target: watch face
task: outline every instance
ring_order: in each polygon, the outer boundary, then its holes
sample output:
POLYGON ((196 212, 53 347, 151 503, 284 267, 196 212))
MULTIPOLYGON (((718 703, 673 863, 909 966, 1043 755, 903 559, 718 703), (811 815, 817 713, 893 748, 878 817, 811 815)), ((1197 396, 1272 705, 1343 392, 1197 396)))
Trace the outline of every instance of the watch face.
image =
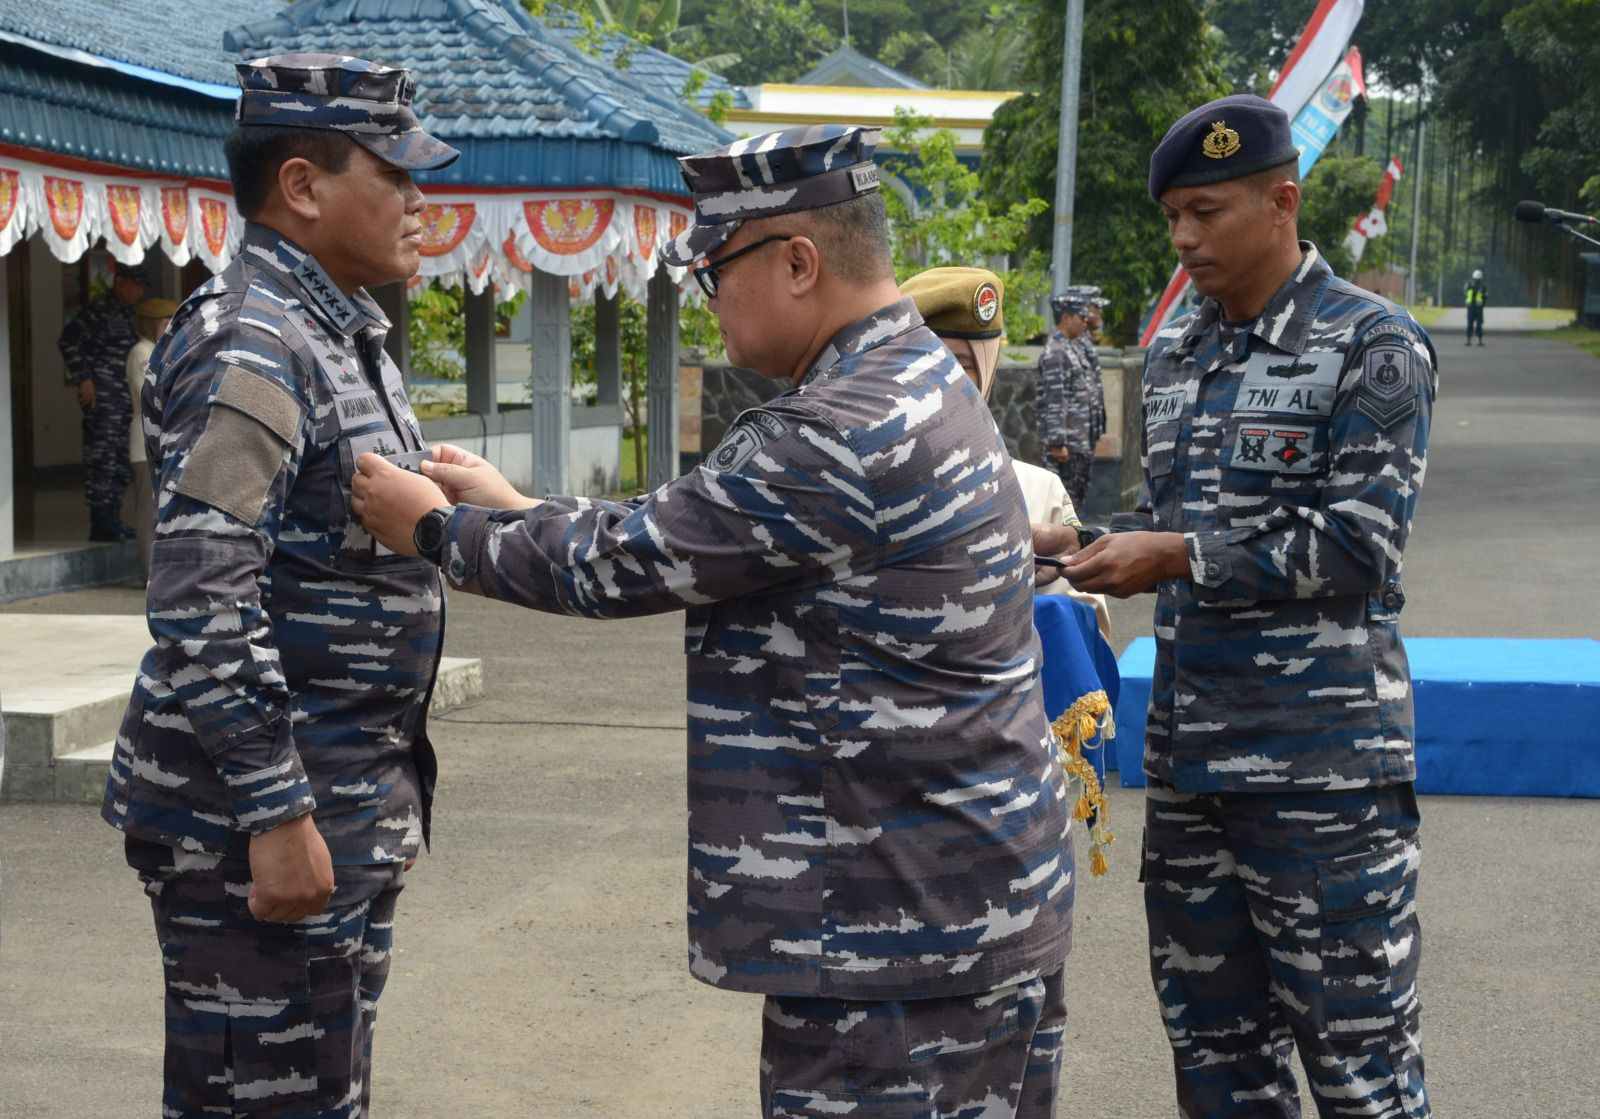
POLYGON ((414 532, 414 542, 419 553, 428 558, 436 558, 442 548, 446 534, 446 518, 436 510, 424 515, 417 525, 414 532))

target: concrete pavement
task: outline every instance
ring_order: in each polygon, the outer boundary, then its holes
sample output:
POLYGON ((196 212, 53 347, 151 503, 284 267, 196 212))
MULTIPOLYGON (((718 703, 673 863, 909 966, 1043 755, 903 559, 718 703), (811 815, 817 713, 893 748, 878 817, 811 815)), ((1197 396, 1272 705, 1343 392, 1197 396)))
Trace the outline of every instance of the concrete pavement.
MULTIPOLYGON (((401 902, 396 964, 380 1017, 374 1114, 379 1119, 730 1118, 754 1115, 760 1000, 711 990, 690 979, 684 962, 683 668, 679 617, 601 624, 538 616, 457 595, 451 599, 449 652, 484 658, 488 699, 437 723, 442 772, 435 851, 420 863, 401 902)), ((1600 913, 1599 804, 1575 801, 1426 798, 1422 886, 1424 1037, 1436 1114, 1461 1119, 1600 1114, 1600 959, 1593 950, 1600 913)), ((1470 351, 1441 331, 1443 378, 1428 480, 1407 567, 1407 633, 1600 637, 1592 558, 1600 554, 1600 360, 1533 335, 1470 351)), ((160 972, 147 909, 112 833, 90 808, 60 805, 0 805, 0 1114, 21 1119, 156 1116, 160 1073, 160 972)), ((1112 789, 1116 844, 1109 878, 1080 881, 1063 1115, 1133 1119, 1174 1114, 1166 1048, 1149 986, 1137 870, 1140 794, 1112 789)), ((41 613, 136 613, 139 593, 105 588, 6 608, 41 613)), ((1149 632, 1150 598, 1114 605, 1119 640, 1149 632)))

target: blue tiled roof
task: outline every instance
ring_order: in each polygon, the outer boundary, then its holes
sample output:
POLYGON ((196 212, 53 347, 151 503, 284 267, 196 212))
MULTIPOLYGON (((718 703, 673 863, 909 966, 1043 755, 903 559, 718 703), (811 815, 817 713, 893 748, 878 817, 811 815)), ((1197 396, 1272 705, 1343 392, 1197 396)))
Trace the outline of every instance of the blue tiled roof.
POLYGON ((0 142, 123 167, 170 175, 227 180, 222 141, 232 126, 232 109, 226 102, 138 79, 108 69, 71 63, 27 48, 0 42, 0 142))
POLYGON ((413 69, 419 82, 415 106, 426 128, 463 149, 463 158, 446 170, 418 177, 432 183, 495 186, 615 186, 685 194, 674 156, 721 146, 733 138, 663 88, 667 78, 633 77, 577 50, 566 38, 529 17, 514 0, 300 0, 276 16, 240 27, 227 35, 223 45, 247 58, 293 51, 339 51, 413 69))
POLYGON ((0 0, 0 30, 51 46, 73 50, 209 84, 236 87, 232 57, 222 49, 223 32, 279 6, 276 0, 207 0, 203 3, 175 4, 170 0, 0 0))

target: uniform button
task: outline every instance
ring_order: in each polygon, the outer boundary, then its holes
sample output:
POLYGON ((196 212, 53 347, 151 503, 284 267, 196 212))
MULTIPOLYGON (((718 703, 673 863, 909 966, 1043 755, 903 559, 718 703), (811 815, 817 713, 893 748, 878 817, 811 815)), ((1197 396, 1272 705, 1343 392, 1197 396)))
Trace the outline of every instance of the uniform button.
POLYGON ((1204 565, 1204 572, 1209 577, 1217 577, 1221 572, 1221 567, 1216 561, 1207 561, 1204 565))
POLYGON ((1382 603, 1384 607, 1391 610, 1398 608, 1401 602, 1400 595, 1394 591, 1387 591, 1382 598, 1382 603))
POLYGON ((450 563, 449 572, 452 579, 458 581, 464 578, 466 571, 466 566, 463 559, 457 558, 450 563))

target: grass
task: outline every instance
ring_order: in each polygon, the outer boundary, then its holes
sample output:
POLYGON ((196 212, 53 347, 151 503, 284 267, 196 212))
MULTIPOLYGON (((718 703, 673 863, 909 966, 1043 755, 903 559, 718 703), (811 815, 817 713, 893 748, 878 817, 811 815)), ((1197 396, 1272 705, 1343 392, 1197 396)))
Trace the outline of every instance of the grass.
POLYGON ((1547 337, 1566 342, 1583 350, 1592 356, 1600 357, 1600 330, 1583 327, 1569 326, 1550 331, 1539 336, 1547 337))
POLYGON ((1538 308, 1527 311, 1530 321, 1543 321, 1569 323, 1574 319, 1576 313, 1573 309, 1559 308, 1538 308))
MULTIPOLYGON (((620 483, 623 496, 632 497, 643 491, 637 473, 635 463, 635 435, 625 434, 621 440, 620 483)), ((638 434, 637 438, 645 441, 646 463, 648 453, 647 432, 638 434)))
POLYGON ((1433 305, 1418 305, 1406 309, 1418 323, 1426 329, 1433 327, 1444 314, 1447 308, 1433 305))

